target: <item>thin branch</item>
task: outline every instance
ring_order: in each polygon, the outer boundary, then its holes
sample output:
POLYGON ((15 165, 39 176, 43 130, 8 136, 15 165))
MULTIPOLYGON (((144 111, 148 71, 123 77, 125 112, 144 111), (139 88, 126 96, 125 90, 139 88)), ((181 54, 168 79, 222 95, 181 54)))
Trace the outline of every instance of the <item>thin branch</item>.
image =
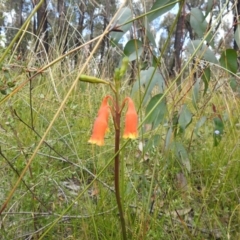
MULTIPOLYGON (((49 210, 42 201, 38 198, 27 184, 24 179, 21 179, 22 182, 27 189, 32 195, 33 198, 37 200, 38 200, 38 201, 50 214, 51 210, 50 212, 49 210)), ((1 147, 0 148, 0 154, 3 158, 8 164, 10 167, 15 173, 19 178, 20 175, 18 171, 8 159, 3 153, 1 147)))

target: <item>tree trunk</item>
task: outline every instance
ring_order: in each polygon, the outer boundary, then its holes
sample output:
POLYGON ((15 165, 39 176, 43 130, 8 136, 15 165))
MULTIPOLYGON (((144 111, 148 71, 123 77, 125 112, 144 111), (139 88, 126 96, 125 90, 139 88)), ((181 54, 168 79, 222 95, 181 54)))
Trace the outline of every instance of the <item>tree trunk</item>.
MULTIPOLYGON (((37 28, 36 33, 40 40, 37 40, 36 47, 35 46, 35 51, 38 51, 39 43, 39 41, 42 41, 43 43, 44 49, 47 54, 48 52, 49 47, 48 42, 48 33, 47 29, 48 25, 47 18, 47 8, 46 10, 47 5, 46 0, 45 0, 41 6, 38 10, 37 13, 37 28)), ((39 2, 39 0, 36 0, 35 2, 36 6, 39 2)))
POLYGON ((56 31, 58 42, 58 46, 61 54, 66 52, 67 51, 68 35, 68 29, 66 23, 67 22, 65 18, 66 18, 66 7, 63 0, 58 0, 58 10, 59 18, 57 32, 56 31))
POLYGON ((181 14, 178 19, 176 27, 175 37, 174 46, 175 64, 175 69, 176 73, 179 73, 181 69, 181 55, 183 43, 183 37, 184 29, 185 23, 184 25, 185 18, 183 14, 181 14))

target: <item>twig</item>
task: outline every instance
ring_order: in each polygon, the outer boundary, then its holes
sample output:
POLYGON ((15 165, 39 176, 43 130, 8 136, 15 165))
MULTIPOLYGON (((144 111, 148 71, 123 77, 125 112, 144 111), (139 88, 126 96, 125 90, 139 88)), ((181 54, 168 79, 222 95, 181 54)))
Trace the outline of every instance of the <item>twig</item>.
MULTIPOLYGON (((31 189, 26 183, 24 179, 21 180, 24 185, 27 189, 32 195, 32 197, 37 200, 38 200, 39 203, 48 211, 49 211, 49 213, 51 212, 44 204, 34 193, 31 189)), ((19 178, 20 175, 17 169, 15 169, 11 162, 8 159, 3 153, 1 149, 1 146, 0 149, 0 154, 5 160, 13 171, 14 171, 19 178)))

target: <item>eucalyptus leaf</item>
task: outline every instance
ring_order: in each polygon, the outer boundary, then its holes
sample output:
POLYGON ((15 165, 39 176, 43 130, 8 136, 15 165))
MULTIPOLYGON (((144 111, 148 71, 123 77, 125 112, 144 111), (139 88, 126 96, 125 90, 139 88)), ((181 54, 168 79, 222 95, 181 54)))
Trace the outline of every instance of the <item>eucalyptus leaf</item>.
POLYGON ((235 78, 231 78, 230 81, 230 86, 233 91, 236 91, 237 90, 237 86, 238 86, 237 82, 235 78))
POLYGON ((163 121, 167 112, 166 100, 163 96, 163 94, 157 94, 152 98, 146 108, 146 116, 149 115, 146 120, 147 125, 148 124, 152 124, 152 129, 154 129, 160 125, 163 121))
POLYGON ((160 143, 161 137, 159 134, 157 134, 150 137, 150 138, 146 143, 143 150, 145 152, 152 148, 154 148, 158 147, 159 143, 160 143))
POLYGON ((133 17, 131 9, 127 7, 123 7, 125 8, 122 8, 116 17, 116 19, 114 23, 113 22, 113 26, 116 26, 123 25, 119 28, 124 32, 111 32, 110 35, 111 40, 114 42, 114 45, 117 44, 126 32, 129 31, 132 25, 132 22, 128 23, 129 24, 121 25, 133 19, 133 17))
POLYGON ((237 44, 238 48, 240 48, 240 25, 238 24, 237 23, 237 28, 234 35, 234 38, 237 44))
POLYGON ((214 0, 208 0, 207 3, 206 11, 205 15, 205 19, 208 15, 212 10, 214 4, 214 0))
POLYGON ((194 131, 194 133, 198 136, 199 136, 198 131, 199 131, 199 127, 200 129, 206 121, 207 119, 207 117, 206 116, 202 116, 198 121, 195 126, 194 131))
POLYGON ((221 66, 225 68, 231 72, 236 74, 237 72, 238 67, 237 56, 237 52, 233 49, 227 49, 223 51, 220 58, 219 63, 220 61, 221 66))
POLYGON ((197 34, 199 38, 202 38, 207 29, 208 25, 201 10, 198 8, 193 8, 191 9, 190 18, 190 22, 191 26, 193 29, 197 34))
POLYGON ((197 108, 197 103, 199 102, 200 96, 200 78, 197 78, 195 83, 193 87, 192 94, 192 101, 193 105, 195 108, 196 110, 197 108))
POLYGON ((172 127, 170 127, 167 132, 165 142, 165 150, 168 150, 171 142, 172 134, 173 131, 172 127))
POLYGON ((202 79, 204 83, 204 91, 203 96, 205 95, 208 89, 209 82, 210 80, 211 72, 209 67, 207 68, 205 68, 202 75, 202 79))
POLYGON ((145 24, 146 34, 148 39, 153 46, 153 47, 157 47, 156 43, 155 38, 152 33, 151 28, 151 26, 150 26, 147 18, 146 17, 145 24))
POLYGON ((176 2, 175 0, 156 0, 152 7, 150 11, 154 11, 153 12, 147 15, 147 17, 149 21, 150 22, 157 18, 163 14, 167 12, 173 8, 175 6, 176 2))
POLYGON ((124 48, 124 53, 127 57, 128 56, 129 61, 131 61, 135 60, 139 58, 143 52, 143 45, 141 41, 136 39, 131 39, 133 40, 128 41, 124 48))
POLYGON ((163 93, 165 89, 165 82, 161 73, 153 67, 151 67, 146 70, 141 70, 140 73, 140 79, 134 83, 131 95, 134 95, 139 89, 139 87, 144 86, 146 90, 145 90, 143 102, 143 105, 145 105, 148 101, 152 95, 151 94, 152 91, 155 86, 157 86, 159 90, 160 93, 163 93))
POLYGON ((220 142, 222 138, 222 136, 224 129, 224 125, 222 119, 218 117, 216 117, 213 119, 214 125, 213 138, 214 142, 214 146, 217 146, 220 142))
POLYGON ((187 53, 188 53, 195 56, 195 55, 199 58, 207 61, 211 63, 218 64, 218 61, 215 55, 206 44, 202 43, 202 41, 200 40, 192 40, 194 41, 189 41, 189 42, 186 47, 187 53))
POLYGON ((182 164, 187 170, 189 172, 191 172, 191 166, 188 154, 182 143, 177 142, 173 142, 171 146, 171 147, 174 151, 176 156, 182 164))
POLYGON ((223 134, 224 126, 222 119, 218 117, 216 117, 213 119, 214 123, 214 131, 219 131, 220 134, 223 134))
POLYGON ((208 32, 208 24, 206 20, 205 21, 205 16, 204 16, 202 11, 198 8, 193 8, 191 9, 190 18, 190 24, 191 26, 198 36, 198 38, 202 38, 207 34, 206 40, 208 43, 212 43, 213 38, 213 34, 210 32, 208 32))
POLYGON ((187 107, 188 106, 184 104, 182 107, 178 121, 179 126, 182 131, 184 131, 189 124, 191 123, 192 119, 192 114, 187 107))

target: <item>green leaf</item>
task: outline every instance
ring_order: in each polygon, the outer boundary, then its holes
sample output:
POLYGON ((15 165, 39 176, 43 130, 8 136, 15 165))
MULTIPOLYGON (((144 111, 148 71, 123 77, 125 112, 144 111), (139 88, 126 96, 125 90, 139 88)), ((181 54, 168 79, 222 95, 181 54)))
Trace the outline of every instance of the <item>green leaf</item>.
POLYGON ((208 0, 207 3, 206 12, 205 17, 205 19, 208 15, 212 10, 214 2, 214 0, 208 0))
POLYGON ((233 49, 225 49, 227 50, 223 51, 219 60, 219 61, 221 65, 221 66, 225 68, 231 72, 236 74, 237 72, 238 67, 237 58, 237 52, 233 49))
POLYGON ((237 91, 237 86, 238 86, 237 82, 235 78, 231 78, 230 81, 230 86, 233 91, 237 91))
POLYGON ((197 103, 199 102, 200 96, 200 80, 198 77, 193 87, 192 96, 192 101, 193 105, 195 108, 196 110, 197 108, 197 103))
POLYGON ((147 15, 147 17, 149 21, 150 22, 157 18, 163 14, 167 12, 175 6, 176 2, 175 0, 156 0, 152 7, 150 11, 154 11, 154 12, 151 13, 147 15), (155 11, 153 10, 157 10, 155 11))
POLYGON ((152 129, 154 129, 159 126, 160 123, 162 123, 167 112, 166 100, 167 99, 163 98, 163 94, 157 94, 152 98, 146 108, 146 117, 149 113, 149 115, 146 120, 146 123, 151 124, 152 124, 152 129))
POLYGON ((206 122, 207 118, 208 117, 204 116, 203 117, 202 116, 196 124, 195 128, 194 129, 194 133, 198 136, 199 136, 198 132, 200 127, 202 127, 205 122, 206 122))
POLYGON ((234 35, 234 38, 237 44, 238 48, 240 48, 240 25, 238 24, 237 23, 237 28, 234 35))
POLYGON ((214 129, 213 136, 214 142, 214 146, 217 146, 221 140, 222 139, 222 135, 224 130, 224 126, 223 122, 219 117, 215 117, 213 120, 214 124, 214 129))
POLYGON ((179 120, 178 111, 174 111, 172 118, 171 122, 172 120, 172 126, 174 134, 174 138, 175 137, 177 136, 178 128, 178 122, 179 120))
POLYGON ((113 24, 113 26, 123 25, 119 28, 124 32, 111 32, 110 35, 111 40, 114 42, 114 45, 118 43, 119 41, 127 31, 129 31, 132 25, 132 22, 128 23, 129 24, 121 25, 133 19, 132 12, 130 8, 126 7, 125 7, 123 8, 122 8, 116 17, 116 21, 113 24))
POLYGON ((0 90, 1 94, 3 95, 7 95, 8 94, 7 90, 0 90))
POLYGON ((146 34, 148 39, 153 46, 153 47, 157 47, 156 43, 155 38, 152 33, 151 28, 151 27, 148 22, 148 19, 146 19, 145 24, 146 34))
POLYGON ((150 148, 154 148, 158 147, 158 146, 160 142, 161 138, 162 137, 158 134, 151 136, 151 138, 149 139, 144 147, 144 152, 148 151, 150 148))
POLYGON ((169 146, 171 142, 172 134, 173 130, 172 127, 170 127, 167 132, 165 142, 165 150, 168 150, 169 146))
POLYGON ((182 107, 178 121, 179 126, 182 131, 184 132, 184 131, 189 124, 191 123, 192 119, 192 113, 188 110, 187 105, 184 104, 182 107))
POLYGON ((15 87, 15 83, 11 81, 12 82, 9 82, 7 83, 8 87, 13 88, 11 87, 15 87))
POLYGON ((223 134, 224 126, 223 121, 218 117, 216 117, 213 119, 214 123, 214 131, 218 130, 220 134, 223 134))
POLYGON ((140 57, 143 51, 143 45, 141 41, 136 39, 131 39, 133 40, 128 41, 124 48, 124 53, 127 57, 128 55, 129 61, 137 60, 136 59, 140 57))
POLYGON ((206 36, 206 40, 209 44, 211 40, 212 42, 213 37, 212 33, 208 33, 208 24, 206 20, 205 21, 205 17, 202 12, 199 8, 193 8, 191 9, 190 18, 190 24, 191 26, 198 36, 198 38, 203 38, 204 36, 204 35, 208 34, 207 38, 206 36))
POLYGON ((190 172, 191 170, 191 166, 187 151, 186 150, 182 144, 178 142, 173 142, 171 147, 174 151, 176 156, 180 161, 185 168, 186 166, 187 171, 190 172))
POLYGON ((126 72, 128 67, 129 60, 128 57, 125 56, 122 60, 120 69, 119 70, 119 75, 120 79, 126 72))
POLYGON ((191 41, 187 44, 186 49, 188 53, 195 56, 195 55, 201 59, 203 59, 209 62, 216 64, 218 64, 218 61, 215 55, 209 48, 206 44, 202 43, 202 41, 200 40, 194 40, 192 41, 191 41))
POLYGON ((190 24, 193 29, 197 34, 199 38, 202 38, 207 29, 208 25, 201 10, 198 8, 193 8, 191 9, 190 18, 190 24))
POLYGON ((139 87, 144 86, 146 89, 145 95, 143 101, 143 105, 145 105, 151 96, 151 93, 154 87, 157 86, 159 90, 160 93, 163 93, 165 88, 165 82, 161 73, 153 67, 151 67, 146 70, 141 70, 140 73, 140 79, 134 83, 131 95, 132 95, 138 91, 139 89, 139 87))
POLYGON ((205 95, 208 89, 209 82, 210 80, 211 72, 209 67, 205 69, 204 69, 202 77, 202 79, 204 83, 204 91, 203 96, 205 95))

